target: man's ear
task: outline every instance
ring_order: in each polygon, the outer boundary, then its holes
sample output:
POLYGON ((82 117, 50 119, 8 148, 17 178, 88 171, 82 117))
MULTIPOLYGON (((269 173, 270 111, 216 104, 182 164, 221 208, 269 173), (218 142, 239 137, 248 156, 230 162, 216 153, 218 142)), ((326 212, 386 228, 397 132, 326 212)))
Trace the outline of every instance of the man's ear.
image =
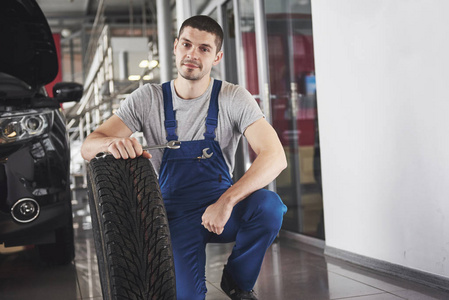
POLYGON ((175 38, 173 52, 173 54, 176 54, 176 51, 177 45, 179 41, 177 38, 175 38))
POLYGON ((219 51, 216 55, 213 63, 214 66, 218 64, 221 60, 223 56, 223 51, 219 51))

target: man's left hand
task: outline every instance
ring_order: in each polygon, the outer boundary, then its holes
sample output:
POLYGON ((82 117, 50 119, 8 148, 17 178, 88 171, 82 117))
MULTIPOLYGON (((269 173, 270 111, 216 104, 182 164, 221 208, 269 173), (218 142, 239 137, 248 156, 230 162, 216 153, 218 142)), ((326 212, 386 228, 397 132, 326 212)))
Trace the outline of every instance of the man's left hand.
POLYGON ((202 217, 202 225, 209 231, 219 235, 223 232, 225 226, 231 215, 233 207, 223 202, 217 201, 217 202, 209 206, 204 213, 202 217))

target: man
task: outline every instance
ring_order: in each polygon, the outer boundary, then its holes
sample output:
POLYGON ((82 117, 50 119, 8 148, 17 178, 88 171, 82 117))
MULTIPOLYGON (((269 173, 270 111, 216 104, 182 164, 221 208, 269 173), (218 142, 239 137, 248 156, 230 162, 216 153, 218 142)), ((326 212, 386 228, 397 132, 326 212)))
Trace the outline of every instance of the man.
POLYGON ((134 91, 125 101, 115 115, 108 120, 86 138, 82 148, 82 155, 87 160, 92 159, 98 152, 107 151, 113 154, 115 158, 134 158, 141 155, 151 160, 155 169, 159 171, 159 181, 169 221, 175 265, 177 292, 178 299, 192 300, 205 298, 205 247, 208 242, 235 242, 234 248, 223 271, 221 287, 231 299, 257 299, 252 290, 258 276, 265 252, 279 231, 286 208, 276 193, 261 189, 275 179, 286 166, 286 158, 280 142, 274 130, 264 118, 256 102, 248 91, 238 86, 210 78, 211 69, 220 62, 223 56, 221 49, 223 34, 221 27, 212 19, 206 16, 194 16, 183 23, 174 44, 174 50, 178 75, 176 79, 163 85, 148 84, 134 91), (257 156, 249 170, 233 185, 231 175, 234 165, 234 157, 238 142, 243 133, 257 156), (137 131, 142 131, 148 144, 161 144, 171 140, 181 140, 181 149, 169 149, 147 153, 131 134, 137 131))

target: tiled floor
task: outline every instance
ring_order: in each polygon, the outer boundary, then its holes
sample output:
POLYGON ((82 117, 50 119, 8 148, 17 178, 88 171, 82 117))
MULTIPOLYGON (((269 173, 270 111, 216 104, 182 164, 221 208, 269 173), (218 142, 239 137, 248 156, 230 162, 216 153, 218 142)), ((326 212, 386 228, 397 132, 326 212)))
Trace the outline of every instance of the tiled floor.
MULTIPOLYGON (((388 300, 411 299, 415 300, 438 299, 449 299, 449 293, 434 289, 411 282, 370 271, 333 259, 324 257, 323 250, 281 237, 267 252, 255 290, 260 300, 288 300, 292 299, 319 300, 324 299, 379 300, 388 300)), ((33 248, 8 254, 0 254, 0 300, 60 300, 83 299, 98 300, 102 299, 97 264, 89 214, 89 212, 82 206, 75 210, 76 257, 74 263, 67 266, 55 267, 48 267, 38 263, 33 248)), ((208 291, 206 300, 215 300, 228 299, 219 288, 222 268, 233 245, 210 244, 207 249, 208 255, 206 274, 208 291)))

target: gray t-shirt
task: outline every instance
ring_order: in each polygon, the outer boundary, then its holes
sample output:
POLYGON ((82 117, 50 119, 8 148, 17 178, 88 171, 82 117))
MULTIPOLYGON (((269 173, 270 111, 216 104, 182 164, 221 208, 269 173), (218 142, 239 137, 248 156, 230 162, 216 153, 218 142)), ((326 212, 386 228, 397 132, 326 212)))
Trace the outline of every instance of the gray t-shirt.
MULTIPOLYGON (((219 108, 218 125, 216 131, 216 140, 218 141, 231 175, 234 168, 236 150, 240 138, 248 126, 264 116, 252 95, 245 88, 223 81, 219 96, 219 108)), ((167 142, 166 138, 167 134, 164 125, 165 120, 162 88, 162 84, 146 84, 129 95, 121 105, 116 114, 133 132, 142 131, 148 146, 163 144, 167 142)), ((173 99, 173 106, 177 123, 177 134, 180 142, 204 139, 205 125, 213 82, 212 79, 208 88, 204 94, 195 99, 185 100, 177 96, 172 80, 171 85, 173 99)), ((163 153, 163 149, 149 151, 153 156, 151 160, 155 170, 159 171, 163 153)))

